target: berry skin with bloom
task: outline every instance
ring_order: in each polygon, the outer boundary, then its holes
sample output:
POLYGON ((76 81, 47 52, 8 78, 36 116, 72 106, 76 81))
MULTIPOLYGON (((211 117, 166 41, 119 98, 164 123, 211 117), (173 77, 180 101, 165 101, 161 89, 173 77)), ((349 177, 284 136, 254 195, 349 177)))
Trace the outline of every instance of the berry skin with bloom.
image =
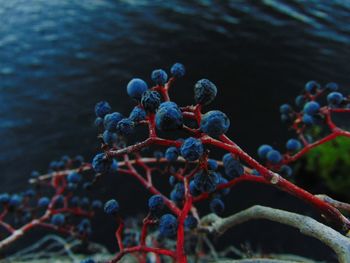
POLYGON ((225 208, 224 202, 219 198, 215 198, 211 200, 210 205, 210 210, 214 213, 218 215, 222 214, 225 208))
POLYGON ((160 69, 155 69, 151 74, 151 78, 154 83, 158 85, 163 85, 167 82, 168 78, 168 76, 166 72, 164 70, 160 69))
POLYGON ((289 139, 286 144, 286 146, 287 150, 292 151, 296 151, 301 149, 302 145, 300 141, 296 139, 289 139))
POLYGON ((337 91, 339 87, 337 83, 333 82, 329 82, 331 83, 327 83, 325 87, 327 90, 332 91, 337 91))
POLYGON ((165 153, 165 158, 170 162, 175 162, 177 159, 179 155, 179 150, 175 147, 171 147, 167 148, 167 149, 165 153))
POLYGON ((185 228, 188 229, 194 229, 196 228, 198 224, 198 220, 193 216, 192 215, 188 215, 185 220, 184 223, 185 228))
POLYGON ((148 90, 144 92, 141 99, 141 103, 144 109, 148 112, 155 112, 159 106, 161 102, 161 97, 159 93, 155 91, 148 90))
POLYGON ((213 137, 217 137, 225 133, 226 133, 230 126, 230 121, 226 115, 226 114, 220 111, 216 110, 212 111, 210 111, 203 115, 201 120, 200 127, 201 131, 213 137))
POLYGON ((119 208, 119 203, 114 199, 110 199, 112 200, 107 201, 104 206, 104 212, 108 215, 115 215, 119 212, 120 206, 119 208))
POLYGON ((173 76, 177 78, 180 78, 184 76, 185 74, 185 68, 183 64, 179 63, 175 63, 171 68, 170 71, 173 76))
POLYGON ((46 208, 49 204, 50 203, 50 199, 47 197, 41 197, 38 201, 38 207, 42 208, 46 208))
POLYGON ((142 96, 143 93, 147 90, 148 90, 148 87, 145 81, 139 78, 133 78, 127 85, 127 92, 130 97, 136 99, 136 100, 140 100, 142 96))
POLYGON ((134 107, 129 116, 129 119, 133 121, 134 122, 138 122, 146 119, 146 112, 141 108, 137 106, 135 107, 134 107))
POLYGON ((270 145, 264 144, 262 145, 258 148, 258 156, 263 159, 265 159, 269 151, 271 151, 273 149, 270 145))
POLYGON ((67 179, 69 183, 79 183, 81 180, 82 179, 80 174, 79 174, 75 172, 72 172, 68 174, 67 179))
POLYGON ((164 206, 165 206, 163 197, 160 195, 154 195, 149 198, 148 203, 149 210, 153 212, 158 212, 164 208, 164 206))
POLYGON ((92 165, 93 169, 98 173, 104 173, 109 172, 115 169, 115 166, 117 166, 117 161, 113 159, 114 160, 112 160, 105 158, 105 154, 103 153, 99 153, 93 158, 92 165))
POLYGON ((317 114, 320 108, 320 107, 319 103, 318 103, 314 101, 309 101, 311 102, 307 102, 304 106, 304 109, 303 109, 306 114, 313 115, 317 114))
POLYGON ((162 216, 159 221, 159 229, 160 235, 166 237, 170 238, 175 236, 177 231, 178 223, 176 217, 171 214, 166 214, 162 216))
POLYGON ((185 188, 183 183, 176 183, 173 190, 172 190, 170 195, 170 199, 176 202, 181 202, 183 200, 185 193, 185 188))
POLYGON ((111 108, 111 107, 108 102, 104 101, 100 101, 102 102, 98 102, 95 106, 95 113, 97 117, 104 118, 106 114, 110 113, 112 109, 111 108))
POLYGON ((216 187, 220 182, 220 176, 218 173, 214 172, 207 172, 203 170, 196 174, 193 180, 195 184, 195 187, 201 192, 213 192, 216 188, 216 187))
POLYGON ((332 93, 328 94, 327 99, 329 105, 336 106, 340 105, 344 98, 344 97, 341 93, 337 92, 330 92, 332 93))
POLYGON ((15 207, 19 206, 22 201, 22 197, 19 195, 15 194, 11 196, 9 201, 9 205, 13 207, 15 207))
POLYGON ((112 132, 116 132, 118 122, 122 120, 123 118, 122 114, 121 114, 118 112, 112 112, 114 113, 107 114, 104 118, 104 125, 105 129, 112 132))
POLYGON ((240 162, 238 160, 234 159, 230 153, 228 153, 223 156, 223 162, 225 170, 225 173, 230 179, 235 178, 241 176, 244 172, 244 168, 240 162))
POLYGON ((282 104, 280 107, 280 113, 283 114, 288 114, 292 112, 293 111, 291 106, 288 104, 282 104))
POLYGON ((181 154, 185 159, 189 161, 193 161, 197 160, 203 155, 204 149, 201 141, 196 139, 192 137, 190 137, 185 140, 180 149, 181 154))
POLYGON ((131 120, 127 118, 123 118, 125 119, 120 120, 117 125, 116 129, 118 134, 122 136, 125 136, 130 135, 134 133, 134 122, 131 120))
POLYGON ((315 81, 310 81, 305 84, 305 91, 309 93, 314 94, 318 91, 316 90, 320 90, 321 88, 320 84, 315 81))
POLYGON ((208 159, 207 166, 208 164, 208 169, 212 171, 214 171, 218 169, 218 164, 216 160, 212 159, 208 159))
POLYGON ((308 114, 304 114, 302 118, 303 123, 305 123, 307 125, 313 125, 315 123, 315 119, 313 118, 314 117, 308 114))
POLYGON ((102 135, 103 142, 108 145, 111 146, 117 141, 117 134, 113 132, 111 132, 107 130, 105 130, 102 135))
POLYGON ((176 130, 182 127, 183 123, 183 118, 181 110, 179 108, 175 103, 171 102, 165 102, 161 104, 160 105, 159 109, 157 112, 155 118, 156 126, 158 130, 163 131, 171 131, 176 130))
POLYGON ((99 200, 93 200, 92 205, 91 205, 93 209, 98 209, 102 208, 102 204, 103 205, 101 201, 99 200))
POLYGON ((53 215, 51 219, 51 223, 57 226, 62 226, 65 222, 65 216, 62 214, 56 214, 54 215, 53 215))
POLYGON ((277 164, 281 162, 282 160, 282 156, 279 151, 275 150, 270 150, 272 151, 269 151, 266 157, 267 157, 267 160, 273 164, 277 164))
POLYGON ((7 193, 2 193, 0 196, 0 203, 5 204, 9 202, 10 200, 10 195, 7 193))
POLYGON ((207 79, 202 79, 196 82, 194 89, 194 98, 196 103, 203 105, 207 105, 211 103, 215 98, 217 94, 217 89, 216 85, 209 80, 207 79))

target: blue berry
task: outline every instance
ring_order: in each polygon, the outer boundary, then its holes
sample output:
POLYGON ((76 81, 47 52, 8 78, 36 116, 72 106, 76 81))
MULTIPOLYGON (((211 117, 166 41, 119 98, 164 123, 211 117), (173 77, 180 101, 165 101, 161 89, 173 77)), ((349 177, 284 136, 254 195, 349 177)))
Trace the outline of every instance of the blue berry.
POLYGON ((11 196, 9 201, 9 205, 13 207, 16 207, 20 205, 22 201, 22 197, 19 195, 15 194, 11 196))
POLYGON ((95 120, 94 124, 98 129, 102 129, 103 127, 103 122, 104 122, 103 118, 99 117, 98 116, 95 120))
POLYGON ((271 151, 273 149, 270 145, 264 144, 262 145, 258 148, 258 156, 263 159, 265 159, 269 151, 271 151))
POLYGON ((156 83, 154 84, 160 85, 164 85, 167 81, 168 77, 167 73, 163 70, 161 69, 157 69, 152 72, 151 77, 152 81, 156 83))
POLYGON ((150 210, 150 211, 154 212, 158 212, 163 209, 165 204, 164 205, 164 200, 162 196, 160 195, 154 195, 150 197, 148 201, 148 206, 150 210))
POLYGON ((51 223, 57 226, 62 226, 65 222, 65 216, 62 214, 56 214, 54 215, 53 215, 51 219, 51 223))
POLYGON ((185 140, 180 149, 181 155, 188 161, 193 161, 197 160, 203 155, 204 149, 201 141, 192 137, 190 137, 185 140))
POLYGON ((0 203, 5 204, 9 202, 10 200, 10 195, 7 193, 4 193, 0 194, 0 203))
MULTIPOLYGON (((221 176, 220 175, 219 185, 228 183, 228 180, 225 178, 221 176)), ((224 196, 225 195, 229 194, 230 190, 230 188, 228 187, 223 189, 222 188, 221 192, 224 196)))
POLYGON ((196 174, 193 180, 195 183, 195 185, 199 191, 203 192, 213 192, 216 188, 216 187, 220 182, 220 176, 218 173, 214 172, 207 172, 203 170, 196 174))
POLYGON ((126 117, 118 122, 116 130, 119 135, 124 136, 130 135, 134 133, 134 122, 126 117))
POLYGON ((148 90, 144 92, 141 99, 141 103, 144 109, 148 112, 155 112, 159 106, 161 101, 161 97, 159 93, 155 91, 148 90))
POLYGON ((138 122, 146 119, 146 111, 145 113, 144 109, 141 108, 137 106, 135 107, 134 107, 129 116, 129 119, 135 122, 138 122))
POLYGON ((192 180, 189 185, 189 189, 192 196, 197 196, 201 194, 200 190, 197 187, 196 183, 192 180))
POLYGON ((303 109, 305 113, 310 115, 314 115, 319 112, 320 107, 319 103, 318 103, 314 101, 310 101, 305 104, 303 109))
POLYGON ((176 63, 171 67, 170 71, 173 76, 177 78, 183 77, 185 74, 185 68, 182 64, 178 63, 176 63))
POLYGON ((103 205, 101 201, 99 200, 93 200, 92 205, 91 205, 93 209, 98 209, 102 208, 102 204, 103 205))
POLYGON ((184 183, 176 183, 173 190, 172 191, 170 195, 170 199, 176 202, 181 202, 183 200, 185 192, 185 188, 183 184, 184 183))
POLYGON ((104 212, 108 215, 116 215, 119 211, 119 203, 114 199, 110 199, 112 200, 107 201, 104 206, 104 212))
POLYGON ((64 197, 62 195, 58 195, 55 199, 54 201, 54 205, 57 206, 63 206, 64 204, 64 197))
POLYGON ((172 187, 173 186, 177 183, 177 178, 176 180, 175 176, 170 176, 169 179, 169 183, 172 187))
POLYGON ((176 217, 171 214, 166 214, 162 216, 159 221, 159 231, 161 236, 168 237, 170 238, 175 236, 177 231, 178 223, 176 217))
POLYGON ((78 188, 78 184, 74 183, 68 183, 68 190, 73 191, 77 189, 78 188))
POLYGON ((154 151, 153 156, 159 161, 162 157, 163 159, 163 152, 161 151, 154 151))
POLYGON ((167 149, 165 153, 165 158, 170 162, 175 162, 177 159, 179 154, 179 150, 175 147, 171 147, 167 148, 167 149))
POLYGON ((98 173, 104 173, 109 172, 113 170, 115 170, 115 166, 117 166, 117 161, 113 159, 113 161, 109 159, 106 158, 104 153, 98 153, 94 158, 92 162, 92 166, 94 170, 98 173))
POLYGON ((190 215, 188 215, 185 220, 184 223, 185 228, 189 229, 193 229, 197 227, 198 223, 198 221, 194 216, 190 215))
POLYGON ((219 215, 222 214, 225 208, 225 206, 222 200, 218 198, 215 198, 211 200, 210 205, 210 210, 214 213, 219 215))
POLYGON ((122 114, 118 113, 120 112, 112 112, 114 113, 107 114, 104 118, 104 125, 105 129, 112 132, 116 132, 117 128, 117 125, 123 118, 122 114))
POLYGON ((296 106, 300 107, 298 108, 303 108, 303 107, 307 100, 306 99, 303 95, 300 95, 295 98, 295 102, 296 106))
POLYGON ((133 78, 127 85, 127 92, 130 97, 136 99, 136 100, 140 100, 141 98, 143 93, 148 90, 148 86, 147 86, 146 82, 141 79, 137 78, 133 78))
POLYGON ((321 88, 320 84, 315 81, 310 81, 305 84, 305 88, 306 92, 313 94, 314 94, 318 91, 316 90, 320 90, 321 88))
POLYGON ((277 164, 281 162, 282 160, 282 156, 279 151, 275 150, 272 150, 268 152, 267 156, 267 160, 273 164, 277 164))
POLYGON ((301 149, 302 145, 300 141, 296 139, 289 139, 286 144, 286 147, 288 151, 296 151, 301 149))
POLYGON ((36 193, 33 189, 29 189, 24 192, 24 196, 29 197, 34 197, 36 193))
POLYGON ((79 202, 79 197, 77 196, 73 196, 70 200, 70 202, 71 206, 76 207, 78 206, 79 202))
POLYGON ((283 165, 280 170, 280 174, 286 177, 288 177, 292 176, 293 171, 291 167, 287 165, 283 165))
POLYGON ((304 114, 302 118, 303 123, 305 123, 307 125, 313 125, 315 123, 315 119, 313 118, 314 117, 308 114, 304 114))
POLYGON ((337 83, 331 82, 329 83, 327 83, 325 87, 327 89, 330 91, 337 91, 339 87, 337 83))
POLYGON ((208 167, 208 169, 214 171, 218 169, 218 164, 216 160, 212 159, 208 159, 207 163, 208 167))
POLYGON ((332 93, 328 94, 327 99, 329 105, 336 106, 340 105, 344 98, 344 97, 341 93, 337 92, 330 92, 332 93))
POLYGON ((42 208, 46 208, 49 204, 50 203, 50 199, 47 197, 41 197, 38 201, 38 207, 42 208))
POLYGON ((282 104, 280 107, 280 113, 283 114, 288 114, 292 112, 293 111, 291 106, 288 104, 282 104))
POLYGON ((80 207, 84 208, 88 208, 90 204, 90 201, 88 197, 82 197, 84 198, 80 199, 79 204, 80 207))
POLYGON ((203 115, 201 120, 200 127, 201 131, 213 137, 217 137, 225 133, 226 133, 229 128, 230 124, 230 121, 227 116, 223 112, 216 110, 212 111, 210 111, 203 115))
POLYGON ((105 130, 102 135, 103 142, 108 145, 111 146, 115 143, 116 143, 117 139, 117 134, 113 132, 111 132, 107 130, 105 130))
POLYGON ((237 177, 242 176, 240 175, 244 174, 244 168, 240 162, 238 160, 234 159, 230 153, 228 153, 223 156, 223 162, 225 170, 226 175, 231 179, 237 177))
POLYGON ((105 115, 111 112, 111 108, 108 102, 104 101, 100 101, 102 102, 98 102, 95 106, 95 113, 97 117, 104 118, 105 115))
POLYGON ((81 259, 80 263, 96 263, 96 261, 90 258, 82 260, 81 259))
POLYGON ((76 172, 72 172, 68 174, 67 178, 68 182, 73 183, 78 183, 80 182, 82 178, 81 175, 76 172))
POLYGON ((217 89, 216 85, 207 79, 202 79, 196 82, 194 89, 194 98, 196 102, 197 103, 203 105, 207 105, 211 103, 215 98, 217 94, 217 89))
POLYGON ((40 173, 37 171, 32 171, 31 173, 31 177, 34 178, 36 178, 40 176, 40 173))
POLYGON ((183 123, 183 118, 182 113, 178 106, 175 103, 171 102, 165 102, 161 104, 160 105, 159 109, 157 112, 155 118, 156 126, 158 130, 165 131, 171 131, 176 130, 182 127, 183 123))

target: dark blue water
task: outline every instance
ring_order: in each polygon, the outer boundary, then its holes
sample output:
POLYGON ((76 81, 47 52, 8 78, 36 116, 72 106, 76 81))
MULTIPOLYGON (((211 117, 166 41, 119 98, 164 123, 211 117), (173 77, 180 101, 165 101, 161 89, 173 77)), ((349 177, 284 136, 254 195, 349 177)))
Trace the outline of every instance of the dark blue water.
POLYGON ((302 89, 304 83, 310 79, 315 79, 323 83, 336 80, 344 91, 349 91, 350 79, 350 2, 340 0, 324 1, 272 1, 220 1, 208 0, 197 1, 87 0, 81 1, 59 0, 13 0, 9 1, 1 0, 0 5, 0 146, 1 190, 20 190, 32 169, 45 170, 49 161, 65 154, 82 154, 89 160, 97 150, 96 133, 93 124, 93 105, 100 100, 108 100, 118 112, 127 113, 133 103, 127 99, 125 87, 129 79, 136 76, 149 81, 152 68, 167 68, 178 61, 186 65, 188 73, 185 79, 178 82, 171 95, 183 104, 192 102, 192 87, 195 81, 204 77, 211 79, 219 88, 219 94, 212 107, 225 111, 231 118, 230 136, 251 153, 262 142, 281 144, 288 134, 285 127, 279 122, 278 105, 289 100, 302 89))

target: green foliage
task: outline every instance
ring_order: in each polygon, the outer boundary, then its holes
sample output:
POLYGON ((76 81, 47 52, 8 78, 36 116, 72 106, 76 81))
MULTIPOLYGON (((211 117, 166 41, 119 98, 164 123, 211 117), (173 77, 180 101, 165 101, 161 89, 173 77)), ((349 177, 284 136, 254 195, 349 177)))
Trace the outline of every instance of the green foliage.
POLYGON ((339 194, 350 196, 350 139, 346 137, 338 137, 338 138, 317 147, 313 149, 305 156, 306 164, 306 170, 312 172, 317 172, 317 173, 331 190, 339 194))

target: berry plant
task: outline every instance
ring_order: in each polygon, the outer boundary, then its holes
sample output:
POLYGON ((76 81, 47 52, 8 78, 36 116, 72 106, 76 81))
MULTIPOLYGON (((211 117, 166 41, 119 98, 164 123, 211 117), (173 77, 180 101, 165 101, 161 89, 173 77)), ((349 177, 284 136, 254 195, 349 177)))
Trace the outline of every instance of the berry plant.
POLYGON ((140 262, 147 262, 153 258, 155 262, 163 262, 167 258, 176 262, 200 262, 209 256, 203 247, 190 248, 194 238, 200 244, 200 239, 208 234, 221 234, 234 225, 251 219, 264 218, 300 228, 300 222, 308 219, 309 229, 301 232, 315 237, 324 242, 334 249, 341 262, 350 262, 350 244, 345 236, 350 227, 350 221, 341 212, 350 206, 324 195, 315 195, 297 186, 289 180, 293 172, 291 165, 314 147, 341 136, 350 138, 350 133, 336 125, 332 119, 333 114, 350 112, 350 98, 339 93, 337 84, 329 83, 323 87, 315 81, 310 81, 305 85, 305 89, 295 100, 295 107, 284 103, 280 108, 281 118, 296 134, 286 142, 286 149, 284 153, 267 144, 262 145, 257 149, 260 160, 256 160, 225 135, 230 127, 230 120, 224 112, 217 110, 209 110, 205 109, 215 98, 218 91, 216 85, 208 79, 200 79, 194 86, 194 105, 179 105, 170 99, 169 91, 173 88, 175 81, 185 75, 185 67, 177 62, 170 69, 171 77, 162 69, 155 70, 150 74, 155 86, 149 87, 143 79, 135 78, 127 84, 127 93, 136 104, 127 118, 118 112, 113 112, 107 101, 96 103, 95 112, 97 117, 95 122, 99 130, 101 142, 101 151, 93 158, 92 165, 97 177, 115 170, 120 175, 128 175, 133 177, 151 193, 148 202, 148 213, 143 220, 139 236, 130 243, 125 241, 125 233, 128 229, 124 224, 121 212, 123 205, 113 198, 105 203, 104 211, 115 218, 118 226, 115 234, 120 251, 109 262, 117 262, 128 254, 132 254, 140 262), (226 218, 222 218, 230 189, 242 182, 251 182, 270 185, 301 199, 315 208, 334 228, 330 228, 308 217, 272 208, 257 206, 226 218), (139 126, 146 126, 149 134, 141 141, 133 143, 133 135, 139 126), (157 173, 168 178, 171 190, 157 184, 155 177, 157 173), (205 202, 213 214, 202 215, 198 205, 205 202), (317 139, 311 136, 313 128, 317 126, 322 131, 317 139), (210 156, 218 153, 222 153, 222 160, 216 160, 210 156), (150 148, 154 149, 153 156, 146 155, 150 148))
MULTIPOLYGON (((252 219, 266 219, 291 226, 323 242, 334 250, 339 262, 350 262, 350 241, 347 236, 350 226, 350 221, 343 213, 350 212, 350 205, 333 199, 325 195, 315 195, 291 182, 293 172, 292 164, 314 148, 338 137, 350 137, 350 133, 334 122, 333 116, 350 112, 350 97, 341 94, 337 84, 332 83, 322 86, 314 81, 308 82, 301 94, 296 97, 294 106, 285 103, 280 107, 281 119, 296 134, 286 142, 285 150, 278 150, 267 144, 261 145, 256 152, 260 159, 256 160, 226 135, 230 127, 230 119, 224 112, 207 108, 216 97, 218 92, 216 85, 208 79, 201 79, 194 84, 194 105, 179 105, 170 99, 170 94, 177 79, 184 77, 186 68, 178 62, 170 68, 170 77, 163 69, 156 69, 150 74, 154 85, 150 86, 141 78, 134 78, 127 85, 126 90, 135 105, 128 116, 113 111, 109 103, 105 101, 97 103, 95 107, 96 121, 101 148, 90 164, 77 159, 65 158, 51 165, 52 171, 45 175, 34 174, 31 182, 35 189, 18 195, 1 194, 0 199, 3 209, 0 219, 0 223, 9 233, 0 243, 0 249, 22 236, 32 227, 41 226, 86 239, 90 231, 90 219, 94 214, 93 209, 103 207, 99 200, 91 202, 85 197, 79 199, 75 194, 80 187, 88 188, 108 174, 133 177, 149 192, 149 199, 144 201, 148 208, 146 215, 139 223, 141 227, 133 220, 122 218, 123 205, 113 197, 104 204, 104 212, 114 219, 116 226, 115 238, 119 251, 111 257, 110 262, 120 262, 131 256, 137 262, 180 262, 218 262, 226 257, 216 252, 210 240, 213 235, 219 236, 232 227, 252 219), (231 215, 225 209, 225 202, 230 202, 229 190, 243 182, 249 182, 268 185, 294 196, 315 208, 326 221, 321 223, 307 216, 263 206, 255 206, 231 215), (141 141, 135 141, 136 132, 142 126, 148 130, 141 141), (14 217, 8 220, 24 223, 18 228, 5 221, 10 213, 14 217), (50 187, 54 189, 50 198, 45 192, 50 187), (92 176, 83 176, 91 170, 95 171, 92 176), (315 126, 320 131, 313 137, 315 126), (166 177, 167 185, 160 183, 166 177), (78 222, 75 217, 84 218, 78 222), (221 155, 220 161, 214 157, 221 155)), ((81 262, 92 263, 97 260, 90 258, 81 262)))

